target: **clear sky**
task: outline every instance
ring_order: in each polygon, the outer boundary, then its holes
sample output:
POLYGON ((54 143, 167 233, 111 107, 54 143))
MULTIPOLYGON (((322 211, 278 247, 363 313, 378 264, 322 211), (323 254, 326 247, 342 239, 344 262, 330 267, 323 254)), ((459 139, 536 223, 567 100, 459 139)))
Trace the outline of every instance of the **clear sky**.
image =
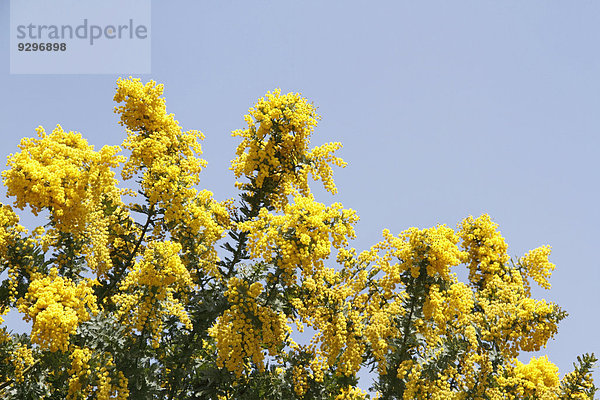
MULTIPOLYGON (((499 225, 514 258, 545 243, 553 246, 551 261, 557 265, 550 291, 537 290, 533 294, 558 303, 570 313, 545 351, 564 373, 571 370, 571 363, 581 352, 600 352, 600 283, 599 206, 600 50, 600 1, 363 1, 153 1, 151 15, 151 72, 138 77, 164 83, 168 111, 174 113, 185 129, 199 129, 205 133, 204 157, 209 162, 201 184, 222 200, 236 195, 229 166, 237 141, 229 132, 244 126, 243 114, 267 90, 298 91, 314 102, 323 118, 312 140, 315 145, 337 140, 345 144, 340 154, 350 165, 334 172, 339 194, 332 197, 317 189, 318 200, 328 203, 338 200, 361 215, 355 247, 361 250, 380 240, 384 227, 396 233, 412 226, 424 228, 441 222, 453 227, 464 217, 488 212, 499 225)), ((9 75, 9 0, 0 0, 0 105, 2 158, 15 151, 21 136, 34 136, 38 124, 50 130, 58 123, 66 129, 81 132, 93 145, 120 144, 125 134, 112 110, 116 75, 9 75)), ((16 329, 23 325, 11 315, 7 323, 16 329)))

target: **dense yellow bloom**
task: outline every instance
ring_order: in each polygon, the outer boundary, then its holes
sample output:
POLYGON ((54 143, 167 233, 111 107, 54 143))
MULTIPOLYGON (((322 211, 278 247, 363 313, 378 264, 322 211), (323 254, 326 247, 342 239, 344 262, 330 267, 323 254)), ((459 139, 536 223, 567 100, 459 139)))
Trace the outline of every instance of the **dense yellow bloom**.
MULTIPOLYGON (((0 203, 0 265, 6 264, 8 268, 9 292, 9 299, 12 303, 16 300, 17 290, 16 286, 19 278, 19 272, 17 264, 26 264, 31 262, 31 259, 20 258, 16 259, 10 253, 9 249, 19 250, 23 247, 31 246, 31 240, 27 240, 25 244, 18 245, 17 243, 23 233, 28 232, 25 228, 19 224, 19 216, 13 210, 11 206, 0 203)), ((3 322, 1 315, 9 311, 6 309, 0 312, 0 324, 3 322)))
POLYGON ((18 343, 15 350, 13 354, 11 354, 10 359, 14 367, 15 373, 14 371, 16 383, 22 383, 24 379, 23 373, 27 367, 31 366, 34 362, 33 356, 32 349, 20 343, 18 343))
POLYGON ((126 321, 130 328, 142 331, 147 324, 152 333, 153 347, 158 347, 163 327, 163 315, 172 315, 177 317, 186 328, 191 329, 191 322, 182 302, 174 294, 179 294, 182 299, 195 287, 190 274, 180 258, 181 244, 169 241, 164 242, 151 242, 147 246, 141 261, 137 263, 123 281, 120 287, 120 293, 114 296, 115 303, 119 306, 118 314, 122 318, 127 317, 126 321))
POLYGON ((52 268, 47 276, 39 276, 31 282, 27 294, 24 299, 19 299, 18 308, 25 316, 25 321, 33 321, 31 336, 32 342, 38 344, 43 349, 48 349, 53 352, 58 351, 66 351, 69 343, 69 336, 74 333, 81 322, 90 319, 90 313, 97 313, 96 299, 92 289, 93 281, 85 279, 76 284, 69 279, 58 276, 57 268, 52 268))
MULTIPOLYGON (((298 93, 290 93, 283 95, 278 88, 259 100, 244 118, 249 128, 234 131, 232 136, 239 136, 243 138, 236 151, 236 157, 232 162, 232 169, 237 179, 243 175, 251 181, 255 188, 265 188, 271 192, 269 197, 270 203, 278 209, 282 209, 287 204, 289 195, 309 195, 310 191, 307 180, 309 172, 315 180, 321 180, 328 191, 335 194, 336 190, 332 177, 331 164, 343 167, 347 164, 340 158, 333 156, 333 152, 342 147, 340 143, 329 143, 309 150, 310 138, 319 119, 315 107, 298 93)), ((238 183, 239 188, 244 186, 238 183)))
POLYGON ((308 377, 309 373, 307 369, 300 365, 296 365, 293 369, 293 385, 294 391, 298 396, 302 398, 305 394, 308 389, 309 384, 308 381, 308 377))
POLYGON ((499 377, 498 382, 507 392, 509 399, 513 399, 534 398, 542 400, 549 400, 557 398, 559 391, 559 384, 558 367, 549 361, 546 355, 538 358, 533 357, 528 364, 524 364, 515 359, 514 367, 510 367, 505 374, 499 377))
POLYGON ((253 257, 262 258, 267 262, 273 262, 284 272, 283 276, 286 283, 290 284, 295 280, 297 269, 301 270, 306 277, 313 275, 314 271, 323 268, 325 259, 329 257, 332 247, 341 248, 348 244, 348 239, 355 236, 353 225, 359 220, 353 210, 344 210, 340 204, 336 203, 328 207, 321 203, 315 202, 313 197, 296 196, 294 202, 285 206, 283 215, 274 215, 263 208, 256 219, 238 225, 238 229, 249 232, 249 249, 253 257))
MULTIPOLYGON (((476 298, 482 311, 473 315, 473 321, 481 330, 481 337, 486 340, 495 342, 507 357, 516 357, 520 351, 537 351, 544 347, 549 339, 555 335, 558 330, 558 309, 556 305, 542 300, 536 300, 528 297, 521 279, 511 279, 507 276, 502 280, 498 275, 489 280, 485 289, 477 293, 476 298)), ((516 270, 513 275, 518 276, 516 270)))
POLYGON ((127 127, 127 136, 122 146, 132 152, 124 166, 122 173, 123 179, 128 180, 138 173, 143 173, 141 183, 142 190, 149 200, 150 204, 155 204, 164 209, 165 222, 179 223, 190 218, 185 208, 196 197, 197 191, 192 186, 199 183, 199 174, 207 162, 196 156, 202 153, 199 141, 204 138, 202 133, 194 130, 184 131, 172 114, 167 114, 165 99, 161 97, 164 87, 151 81, 144 85, 139 79, 129 79, 117 80, 117 91, 113 100, 124 105, 115 107, 115 112, 120 114, 120 124, 127 127))
MULTIPOLYGON (((11 309, 7 307, 3 307, 5 308, 0 309, 0 326, 4 321, 5 320, 1 317, 7 314, 10 310, 11 309)), ((0 332, 0 344, 6 340, 8 339, 8 335, 4 332, 0 332)))
POLYGON ((50 209, 61 225, 68 229, 75 227, 80 223, 89 194, 87 193, 90 187, 99 186, 96 190, 114 186, 113 173, 109 168, 116 167, 123 158, 114 155, 119 151, 119 147, 105 146, 97 153, 78 132, 65 132, 59 124, 49 136, 41 126, 36 129, 39 138, 24 138, 19 145, 21 152, 9 156, 8 161, 9 169, 3 172, 4 183, 8 190, 8 195, 16 197, 15 204, 22 209, 28 204, 35 215, 44 209, 50 209))
MULTIPOLYGON (((365 336, 370 338, 380 332, 383 327, 376 323, 384 320, 384 315, 389 309, 384 310, 380 315, 381 319, 377 321, 373 319, 371 324, 366 323, 364 310, 364 296, 358 295, 355 291, 356 286, 364 285, 364 273, 356 280, 350 279, 330 268, 321 268, 313 271, 312 275, 303 277, 299 297, 293 298, 292 303, 299 315, 299 319, 296 323, 302 323, 312 328, 316 331, 311 341, 313 346, 309 350, 313 354, 313 359, 318 361, 320 368, 330 368, 335 366, 337 375, 353 376, 357 373, 363 360, 363 355, 366 348, 365 336)), ((316 372, 315 365, 311 364, 316 380, 320 379, 320 373, 316 372)))
POLYGON ((99 400, 107 400, 111 399, 120 400, 125 400, 129 398, 129 391, 127 388, 128 381, 121 371, 117 371, 117 379, 112 378, 109 369, 114 369, 114 364, 112 358, 108 353, 103 357, 106 358, 105 363, 101 365, 96 374, 97 380, 95 394, 96 394, 95 398, 99 400))
POLYGON ((20 236, 20 233, 27 231, 19 223, 19 217, 13 210, 11 206, 2 204, 0 202, 0 261, 2 261, 6 258, 8 246, 14 243, 15 239, 20 236))
POLYGON ((156 239, 166 240, 169 236, 164 233, 168 230, 177 240, 195 238, 193 247, 184 249, 189 254, 193 254, 194 264, 199 264, 197 273, 207 274, 220 279, 218 271, 215 266, 218 260, 215 243, 224 236, 224 228, 231 226, 226 204, 214 201, 212 192, 205 190, 198 191, 194 186, 199 183, 201 170, 206 166, 206 161, 198 157, 202 152, 200 142, 204 137, 202 133, 194 130, 184 131, 172 114, 167 114, 165 100, 162 96, 164 87, 151 81, 144 85, 137 79, 119 79, 117 83, 117 92, 113 100, 123 104, 115 108, 115 112, 120 113, 120 123, 127 127, 127 137, 122 145, 131 152, 121 174, 126 181, 137 174, 142 174, 141 187, 150 204, 164 213, 164 220, 155 222, 153 234, 156 239))
POLYGON ((484 214, 476 219, 469 217, 462 222, 459 234, 463 241, 463 246, 468 254, 466 260, 467 265, 469 269, 469 278, 474 284, 485 283, 492 276, 499 273, 510 258, 507 254, 507 246, 503 238, 497 229, 498 225, 491 221, 490 215, 484 214))
POLYGON ((542 356, 538 358, 533 357, 528 364, 524 364, 517 360, 517 364, 515 369, 517 375, 522 377, 527 381, 526 385, 526 389, 533 390, 537 388, 544 390, 555 390, 559 387, 558 367, 548 360, 547 356, 542 356))
POLYGON ((281 274, 283 284, 287 286, 293 285, 299 278, 306 293, 302 297, 293 299, 303 322, 319 330, 317 338, 322 341, 321 349, 329 367, 339 361, 341 373, 349 375, 356 373, 362 360, 361 354, 365 344, 355 337, 362 334, 362 325, 357 312, 351 311, 345 316, 340 309, 325 306, 327 298, 332 303, 327 306, 345 307, 344 302, 352 294, 352 288, 343 286, 334 270, 325 267, 324 261, 329 257, 333 247, 342 250, 355 235, 353 226, 358 220, 353 210, 345 210, 337 203, 327 207, 323 204, 315 202, 313 197, 296 196, 293 203, 285 205, 283 215, 274 215, 263 208, 256 219, 239 225, 239 229, 249 232, 248 247, 253 257, 263 259, 268 263, 274 263, 281 274))
POLYGON ((551 251, 551 246, 542 246, 527 253, 521 258, 519 262, 525 269, 527 275, 533 278, 533 280, 545 289, 550 289, 551 286, 548 279, 555 268, 553 263, 549 262, 548 257, 551 251))
POLYGON ((588 374, 581 374, 580 371, 572 371, 564 376, 561 383, 567 387, 566 394, 566 398, 574 400, 587 400, 591 398, 586 392, 595 387, 593 380, 592 374, 588 370, 588 374))
POLYGON ((257 282, 250 284, 236 277, 229 279, 226 294, 230 306, 209 330, 209 334, 215 339, 218 352, 217 363, 219 367, 225 367, 240 377, 248 372, 248 366, 252 363, 260 372, 264 371, 264 349, 272 356, 276 355, 278 350, 284 343, 286 337, 291 332, 291 328, 287 325, 287 317, 282 313, 273 311, 269 306, 261 306, 257 298, 263 291, 262 283, 257 282))
MULTIPOLYGON (((560 310, 553 304, 530 298, 525 284, 518 269, 512 269, 507 265, 506 244, 487 215, 475 219, 469 216, 461 225, 458 233, 444 226, 420 230, 413 227, 395 237, 384 230, 384 240, 355 258, 349 251, 338 258, 352 277, 345 286, 352 287, 349 298, 354 298, 354 309, 361 314, 351 325, 362 326, 366 341, 378 365, 380 375, 388 372, 387 358, 390 340, 401 339, 405 332, 394 327, 394 318, 405 313, 409 295, 406 291, 418 278, 424 286, 425 296, 416 298, 423 316, 413 323, 424 344, 418 350, 423 364, 404 363, 398 369, 398 374, 407 384, 406 399, 419 398, 423 392, 438 399, 450 398, 452 391, 444 382, 454 381, 456 385, 470 387, 482 377, 493 372, 490 356, 479 351, 482 342, 497 349, 504 358, 516 357, 520 351, 538 351, 557 331, 560 310), (421 372, 421 366, 436 363, 444 355, 446 341, 458 339, 464 342, 462 355, 457 361, 461 366, 461 374, 451 367, 435 379, 425 379, 421 372), (450 269, 464 261, 471 272, 472 287, 460 282, 450 269), (361 278, 361 273, 365 268, 370 271, 366 277, 361 278), (459 235, 463 240, 461 244, 465 251, 461 251, 458 241, 459 235)), ((348 311, 343 311, 344 318, 353 314, 348 311)), ((328 315, 332 321, 343 317, 328 315)), ((325 336, 320 339, 326 344, 330 339, 325 336)), ((340 362, 336 368, 341 371, 343 367, 340 362)), ((345 328, 340 327, 337 332, 343 332, 345 328)), ((319 314, 312 308, 310 313, 319 314)))
POLYGON ((458 237, 452 229, 443 225, 437 227, 420 230, 416 228, 411 228, 401 233, 399 237, 404 243, 400 245, 396 245, 396 250, 393 255, 399 259, 404 261, 402 268, 410 270, 413 277, 418 277, 420 270, 419 266, 422 260, 427 260, 427 265, 426 269, 429 276, 439 275, 442 279, 449 279, 450 268, 459 264, 461 260, 462 252, 457 248, 458 237))
POLYGON ((217 266, 219 259, 215 245, 225 234, 225 229, 231 227, 228 202, 218 202, 214 200, 212 192, 205 190, 200 190, 187 204, 180 214, 182 218, 181 223, 170 231, 174 238, 193 245, 185 249, 182 258, 186 265, 198 265, 193 272, 195 278, 206 275, 216 278, 221 279, 217 266))
POLYGON ((83 348, 75 347, 71 353, 71 366, 68 371, 70 377, 68 382, 69 386, 67 400, 73 400, 86 399, 93 395, 95 399, 107 400, 111 399, 120 400, 125 400, 129 398, 129 391, 127 388, 128 381, 121 371, 116 370, 112 356, 108 353, 95 354, 88 348, 83 348))
POLYGON ((87 386, 83 384, 91 373, 89 363, 92 356, 91 350, 87 348, 75 348, 71 353, 70 357, 71 359, 71 366, 68 371, 70 377, 69 380, 69 387, 67 400, 84 398, 88 395, 90 390, 87 386))
POLYGON ((362 400, 366 398, 366 392, 365 392, 359 388, 349 386, 341 390, 340 394, 335 397, 335 400, 362 400))
POLYGON ((370 251, 363 252, 360 257, 360 261, 365 264, 374 263, 373 268, 385 274, 378 280, 378 285, 383 288, 386 297, 391 297, 394 290, 401 282, 401 274, 407 271, 416 279, 421 273, 421 266, 425 265, 424 269, 429 277, 437 277, 448 281, 453 279, 450 273, 452 267, 459 265, 465 255, 459 248, 457 244, 459 239, 458 235, 450 228, 444 225, 439 225, 435 227, 423 229, 411 228, 402 232, 397 236, 393 236, 387 229, 383 231, 384 240, 373 246, 370 251), (382 256, 377 254, 384 252, 382 256))
POLYGON ((21 209, 29 205, 35 215, 47 208, 59 231, 73 233, 76 239, 86 239, 83 251, 86 255, 89 267, 100 275, 104 274, 112 265, 107 248, 110 222, 115 216, 105 215, 103 203, 108 202, 120 206, 120 192, 115 186, 117 182, 111 169, 116 167, 125 159, 115 154, 121 150, 118 146, 105 146, 97 153, 78 132, 65 132, 59 124, 49 136, 41 126, 36 129, 39 138, 24 138, 19 145, 21 152, 10 155, 8 159, 9 170, 2 172, 8 196, 15 196, 15 205, 21 209))
POLYGON ((459 264, 464 255, 457 245, 458 237, 452 229, 442 225, 431 228, 423 229, 411 228, 394 237, 387 229, 383 231, 384 240, 358 256, 355 261, 345 261, 346 266, 353 277, 346 285, 353 288, 350 292, 354 308, 360 315, 360 325, 353 321, 352 326, 363 326, 366 341, 377 363, 379 374, 388 374, 387 355, 392 349, 389 344, 395 339, 402 339, 404 334, 395 321, 407 313, 406 305, 410 295, 406 290, 410 280, 420 279, 426 282, 431 280, 444 283, 444 289, 438 284, 429 287, 422 309, 427 323, 422 322, 419 333, 425 336, 432 346, 436 346, 446 332, 447 323, 466 323, 463 312, 468 314, 473 307, 473 298, 472 291, 464 285, 457 283, 455 275, 450 272, 451 268, 459 264))

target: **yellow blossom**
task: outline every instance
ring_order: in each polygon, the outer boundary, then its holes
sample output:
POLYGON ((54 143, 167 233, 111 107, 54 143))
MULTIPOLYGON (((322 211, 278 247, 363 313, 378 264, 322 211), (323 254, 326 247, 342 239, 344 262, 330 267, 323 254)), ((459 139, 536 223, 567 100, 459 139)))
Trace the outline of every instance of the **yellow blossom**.
MULTIPOLYGON (((331 164, 343 167, 347 164, 340 158, 333 156, 333 152, 342 147, 340 143, 329 143, 309 150, 310 138, 319 119, 315 107, 298 93, 290 93, 283 95, 279 88, 260 99, 245 117, 248 129, 234 131, 232 136, 239 136, 243 138, 237 149, 231 168, 239 179, 243 174, 258 189, 264 187, 270 191, 269 202, 279 210, 287 204, 289 195, 299 195, 308 196, 310 192, 307 181, 309 172, 315 180, 321 180, 327 190, 334 194, 337 190, 332 178, 331 164)), ((241 183, 238 187, 245 187, 241 183)))
POLYGON ((81 322, 90 319, 90 313, 97 313, 96 298, 92 290, 93 281, 84 279, 78 285, 67 278, 59 276, 57 268, 52 268, 47 276, 37 278, 32 281, 25 298, 19 300, 18 309, 25 314, 25 321, 33 321, 31 340, 42 348, 52 351, 66 351, 69 343, 69 336, 74 333, 81 322))

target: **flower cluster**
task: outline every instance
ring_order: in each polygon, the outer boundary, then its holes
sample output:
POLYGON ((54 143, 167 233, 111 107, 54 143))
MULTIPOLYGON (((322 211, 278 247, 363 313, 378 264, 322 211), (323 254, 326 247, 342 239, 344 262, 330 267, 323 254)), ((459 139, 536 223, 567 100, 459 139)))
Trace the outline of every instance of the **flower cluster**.
POLYGON ((82 395, 83 384, 91 373, 89 370, 89 362, 92 356, 92 351, 87 348, 74 348, 70 355, 71 361, 71 366, 68 371, 70 377, 69 379, 68 400, 75 399, 82 395))
POLYGON ((355 236, 353 225, 359 220, 354 211, 343 209, 340 203, 336 203, 328 207, 321 203, 315 202, 313 197, 295 196, 294 203, 286 204, 283 215, 277 215, 269 212, 263 208, 256 219, 238 225, 239 230, 249 232, 249 250, 254 258, 262 258, 269 263, 273 262, 282 271, 285 283, 289 285, 295 281, 297 268, 301 270, 306 277, 313 275, 315 270, 323 268, 325 259, 329 257, 332 247, 341 248, 348 244, 348 239, 355 236))
POLYGON ((217 365, 235 373, 238 378, 248 372, 248 367, 253 364, 260 372, 264 371, 264 361, 265 355, 262 349, 266 349, 271 356, 277 355, 278 350, 283 347, 286 338, 292 330, 288 327, 286 316, 281 312, 276 312, 270 308, 259 304, 258 297, 264 291, 261 283, 255 282, 250 285, 241 279, 233 277, 228 281, 226 295, 230 306, 208 331, 216 342, 218 352, 217 365))
MULTIPOLYGON (((375 313, 379 312, 380 320, 367 321, 365 307, 366 293, 359 294, 365 286, 367 275, 366 271, 360 272, 357 276, 347 275, 341 273, 332 268, 319 267, 302 276, 298 297, 292 298, 292 304, 297 311, 299 318, 296 322, 302 330, 305 325, 315 330, 311 343, 314 347, 308 349, 314 359, 323 360, 318 363, 324 368, 336 367, 336 375, 352 377, 359 371, 366 347, 366 337, 371 338, 374 334, 386 329, 376 322, 384 323, 385 319, 392 307, 383 307, 383 311, 378 308, 368 308, 375 313)), ((345 257, 353 253, 343 248, 339 250, 345 257)), ((315 372, 315 381, 319 380, 320 373, 315 372)))
POLYGON ((78 132, 66 131, 59 124, 49 136, 41 126, 36 129, 39 138, 24 138, 19 145, 21 151, 8 157, 9 170, 2 172, 8 196, 14 196, 16 206, 21 209, 29 205, 35 215, 45 209, 49 210, 56 227, 59 231, 72 233, 75 237, 87 243, 82 251, 87 255, 87 261, 91 269, 97 271, 99 277, 112 267, 111 259, 107 251, 110 221, 115 215, 105 215, 104 204, 111 203, 119 206, 121 192, 116 187, 115 173, 111 170, 124 161, 124 157, 115 155, 121 150, 118 146, 105 146, 97 153, 78 132))
MULTIPOLYGON (((519 260, 519 264, 524 267, 526 274, 542 287, 549 290, 551 286, 548 280, 556 266, 548 260, 551 250, 551 246, 542 246, 527 253, 519 260)), ((528 282, 526 282, 527 286, 528 282)))
POLYGON ((142 173, 141 188, 150 203, 164 209, 165 223, 173 222, 178 223, 190 217, 186 209, 198 192, 192 187, 199 183, 199 174, 206 165, 206 161, 196 156, 202 153, 199 141, 204 138, 202 133, 194 130, 184 131, 172 114, 167 114, 165 100, 162 96, 164 88, 152 80, 144 85, 137 79, 118 79, 114 100, 122 105, 115 107, 115 112, 120 114, 120 124, 127 127, 127 136, 122 146, 132 152, 124 166, 121 176, 126 180, 131 179, 135 174, 142 173))
POLYGON ((18 307, 19 311, 25 314, 25 321, 33 321, 31 340, 42 348, 54 352, 67 350, 69 343, 69 336, 74 333, 81 322, 90 319, 90 313, 96 313, 98 309, 95 296, 92 289, 93 281, 85 279, 77 284, 67 278, 59 276, 57 268, 52 268, 47 276, 39 276, 31 282, 26 297, 19 300, 18 307))
POLYGON ((68 371, 70 377, 68 381, 68 391, 67 400, 76 400, 90 398, 93 394, 95 399, 104 400, 114 399, 117 400, 125 400, 129 398, 128 381, 125 377, 122 371, 116 370, 113 358, 109 353, 103 353, 95 354, 91 349, 84 347, 83 348, 75 347, 70 354, 71 365, 68 371))
POLYGON ((21 233, 27 231, 23 227, 19 225, 19 217, 13 210, 11 206, 2 204, 0 202, 0 260, 6 259, 8 247, 14 243, 16 238, 19 237, 21 233))
POLYGON ((493 343, 508 357, 516 357, 520 351, 537 351, 546 345, 547 341, 558 332, 558 323, 564 316, 557 305, 528 297, 526 288, 518 271, 512 270, 510 275, 494 276, 489 279, 484 289, 476 293, 475 300, 480 311, 473 314, 471 320, 476 326, 480 327, 480 336, 483 340, 493 343))
POLYGON ((179 298, 185 299, 187 293, 194 289, 194 284, 187 268, 182 262, 180 257, 181 245, 170 241, 149 243, 140 262, 138 262, 124 279, 120 286, 120 292, 114 298, 119 307, 118 314, 121 318, 127 317, 128 324, 131 328, 141 331, 146 327, 152 332, 153 346, 158 348, 163 328, 163 315, 172 315, 177 317, 184 326, 191 330, 191 322, 182 302, 179 298))
POLYGON ((217 267, 219 259, 215 245, 225 234, 225 230, 232 225, 230 219, 228 202, 218 202, 214 200, 212 192, 205 190, 201 190, 189 202, 181 214, 183 220, 171 230, 171 235, 182 245, 183 251, 182 259, 188 265, 197 266, 191 271, 196 279, 201 275, 221 279, 220 273, 217 267))
MULTIPOLYGON (((28 232, 25 228, 19 224, 19 217, 13 210, 11 206, 0 203, 0 265, 6 265, 8 268, 8 284, 9 302, 15 302, 17 294, 17 286, 19 278, 19 265, 24 266, 29 266, 31 262, 31 256, 22 256, 15 253, 23 251, 24 249, 29 250, 32 246, 32 240, 28 238, 24 241, 20 241, 22 234, 28 232)), ((0 309, 0 324, 3 320, 1 316, 9 310, 6 309, 0 309)))
POLYGON ((543 400, 557 399, 559 392, 559 384, 558 367, 549 361, 545 355, 538 358, 532 357, 529 363, 524 364, 518 360, 514 360, 514 365, 508 366, 502 375, 498 379, 498 384, 508 392, 508 399, 514 399, 533 398, 543 400))
POLYGON ((443 225, 437 227, 420 230, 416 228, 411 228, 403 232, 399 236, 405 243, 398 246, 394 256, 403 261, 402 269, 410 269, 411 275, 415 278, 419 276, 422 261, 426 261, 426 271, 429 276, 439 276, 444 279, 449 279, 449 274, 450 268, 459 264, 461 260, 462 252, 457 248, 458 237, 452 229, 443 225))
POLYGON ((301 399, 305 395, 309 387, 308 376, 309 372, 304 366, 300 365, 293 366, 293 383, 294 391, 301 399))
POLYGON ((351 386, 347 386, 347 387, 341 390, 340 394, 338 394, 335 398, 335 400, 363 400, 365 399, 367 394, 362 390, 359 388, 351 386))
POLYGON ((24 379, 24 370, 34 363, 34 359, 32 349, 23 344, 18 343, 13 353, 10 357, 12 363, 14 368, 15 381, 18 383, 22 383, 24 379))
MULTIPOLYGON (((319 118, 313 105, 298 93, 290 93, 283 95, 278 88, 259 100, 244 118, 249 128, 234 131, 232 136, 239 136, 243 138, 236 151, 236 157, 232 162, 232 169, 237 179, 243 175, 251 181, 251 187, 257 189, 264 188, 270 192, 269 202, 278 209, 282 209, 288 201, 288 196, 299 194, 306 196, 310 193, 307 179, 309 173, 317 180, 321 180, 328 191, 335 194, 336 190, 332 177, 331 164, 343 167, 347 164, 340 158, 333 156, 333 152, 342 147, 340 143, 329 143, 309 150, 310 139, 319 118)), ((244 189, 245 185, 238 183, 239 187, 244 189)))
POLYGON ((476 219, 469 217, 464 220, 461 225, 460 236, 463 241, 463 246, 467 252, 466 262, 469 269, 469 278, 472 283, 477 284, 485 283, 492 276, 501 272, 503 268, 510 258, 507 254, 507 246, 499 231, 496 229, 498 225, 491 221, 490 215, 485 214, 476 219))
POLYGON ((430 287, 427 299, 425 301, 423 307, 424 319, 430 319, 443 331, 435 333, 445 333, 446 324, 450 322, 464 324, 469 321, 468 315, 472 312, 474 305, 474 295, 471 289, 461 282, 451 283, 449 290, 441 291, 439 285, 435 284, 430 287))
POLYGON ((66 230, 77 226, 85 212, 90 188, 103 192, 115 184, 110 167, 116 167, 123 158, 114 155, 119 151, 119 146, 104 146, 100 152, 94 152, 93 146, 89 146, 79 132, 65 132, 59 124, 49 136, 41 126, 36 129, 39 138, 24 138, 18 146, 22 151, 8 157, 9 169, 3 172, 4 183, 8 190, 8 196, 16 196, 15 203, 21 210, 28 204, 35 215, 44 209, 49 209, 66 230))

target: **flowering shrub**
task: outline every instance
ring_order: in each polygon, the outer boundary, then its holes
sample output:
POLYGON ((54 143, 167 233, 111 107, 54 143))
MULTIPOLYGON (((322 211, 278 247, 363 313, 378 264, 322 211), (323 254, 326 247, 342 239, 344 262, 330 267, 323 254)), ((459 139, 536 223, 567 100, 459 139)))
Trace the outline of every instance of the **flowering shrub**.
POLYGON ((0 288, 0 316, 14 308, 33 324, 30 334, 11 334, 5 325, 0 332, 0 396, 7 399, 363 399, 373 396, 383 399, 593 399, 596 389, 591 378, 594 355, 580 356, 574 370, 560 379, 557 367, 544 356, 523 363, 517 359, 524 352, 539 351, 557 332, 559 323, 567 314, 557 305, 531 296, 531 280, 547 290, 554 265, 549 260, 550 246, 539 247, 513 262, 498 227, 488 215, 465 218, 455 229, 442 225, 424 229, 410 228, 395 235, 384 229, 381 241, 361 253, 350 246, 358 214, 338 203, 326 205, 316 201, 308 183, 309 175, 334 194, 333 167, 347 164, 333 153, 342 146, 338 142, 310 148, 310 140, 319 119, 315 107, 299 94, 266 93, 245 117, 246 127, 232 134, 242 138, 231 165, 240 191, 239 200, 217 201, 210 191, 197 189, 206 162, 200 158, 202 133, 184 130, 166 108, 162 85, 119 78, 114 101, 127 135, 122 145, 93 149, 80 134, 58 127, 49 134, 40 126, 36 138, 24 138, 1 175, 13 205, 0 204, 0 269, 8 272, 0 288), (47 214, 47 224, 29 231, 20 225, 16 210, 47 214), (359 389, 357 374, 368 367, 375 373, 372 387, 359 389), (296 332, 309 328, 313 339, 299 344, 296 332), (460 283, 455 270, 462 264, 468 272, 468 280, 460 283), (121 187, 114 174, 117 169, 130 187, 121 187))

